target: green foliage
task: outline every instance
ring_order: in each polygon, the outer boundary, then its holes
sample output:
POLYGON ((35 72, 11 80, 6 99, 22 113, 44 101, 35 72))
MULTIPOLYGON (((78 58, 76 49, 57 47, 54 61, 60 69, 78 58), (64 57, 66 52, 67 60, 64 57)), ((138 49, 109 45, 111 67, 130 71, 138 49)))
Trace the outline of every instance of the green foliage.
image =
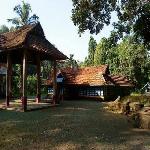
POLYGON ((136 21, 135 25, 134 26, 134 31, 139 38, 139 36, 145 41, 143 42, 148 43, 150 40, 150 35, 149 37, 150 33, 150 4, 145 4, 141 9, 142 12, 141 13, 136 21))
POLYGON ((73 4, 72 15, 72 20, 75 26, 78 26, 79 33, 83 33, 85 30, 89 30, 91 34, 92 33, 96 33, 97 34, 103 29, 104 25, 109 25, 110 23, 111 17, 111 13, 115 11, 117 14, 118 18, 118 22, 114 23, 114 27, 117 32, 119 33, 118 35, 122 37, 124 32, 129 34, 129 33, 134 31, 134 33, 138 36, 142 37, 146 42, 150 42, 150 36, 149 38, 150 32, 150 4, 149 0, 72 0, 73 4))
POLYGON ((133 94, 130 96, 126 96, 121 98, 121 102, 128 102, 126 101, 134 102, 138 102, 145 105, 149 105, 150 103, 150 97, 148 96, 147 96, 140 94, 135 95, 135 93, 133 96, 133 94))
POLYGON ((31 7, 29 3, 24 3, 26 2, 22 1, 22 5, 18 5, 14 7, 14 12, 19 16, 11 19, 7 19, 9 23, 10 22, 14 25, 15 25, 16 28, 19 28, 24 25, 33 24, 37 23, 39 21, 39 17, 35 14, 34 13, 31 17, 30 14, 32 10, 31 11, 31 7))
POLYGON ((14 31, 15 29, 13 26, 9 28, 5 25, 1 25, 0 28, 0 34, 8 32, 14 31))
POLYGON ((27 95, 31 96, 35 96, 36 95, 36 91, 37 79, 35 75, 29 75, 27 78, 27 87, 28 91, 27 89, 27 95))
MULTIPOLYGON (((144 85, 144 84, 148 82, 150 69, 149 70, 150 62, 150 61, 148 53, 148 49, 142 44, 140 42, 138 43, 134 36, 128 36, 123 39, 118 45, 117 42, 119 38, 114 30, 109 38, 102 38, 100 42, 96 47, 95 53, 94 56, 94 64, 95 66, 104 64, 108 64, 111 72, 111 74, 118 74, 126 76, 134 82, 137 87, 138 88, 139 88, 144 85)), ((84 66, 94 65, 91 63, 90 65, 89 60, 86 56, 83 67, 84 66)))
POLYGON ((20 80, 19 76, 13 76, 12 83, 13 87, 12 85, 12 89, 13 97, 20 97, 20 83, 19 85, 20 80))
POLYGON ((95 65, 104 64, 106 63, 107 52, 108 48, 107 47, 107 39, 106 38, 102 38, 99 44, 97 45, 94 57, 94 63, 95 65))
POLYGON ((52 68, 52 62, 51 62, 47 60, 43 61, 41 63, 41 68, 42 78, 47 79, 48 79, 50 72, 52 68))
POLYGON ((141 92, 137 91, 139 92, 133 92, 129 95, 132 96, 142 96, 141 92))
MULTIPOLYGON (((22 67, 18 64, 14 65, 13 66, 13 81, 12 88, 13 96, 16 97, 20 97, 21 95, 21 68, 19 67, 22 67)), ((36 81, 37 81, 35 73, 35 66, 31 65, 29 65, 28 73, 27 82, 27 94, 30 96, 36 95, 36 81)))
POLYGON ((148 79, 148 70, 147 66, 148 56, 147 51, 144 46, 144 45, 136 43, 132 37, 128 37, 124 39, 123 42, 120 43, 117 48, 118 49, 119 59, 119 72, 123 72, 123 74, 130 77, 138 86, 142 85, 142 83, 146 83, 148 79))
POLYGON ((118 5, 118 9, 117 9, 119 21, 117 25, 115 25, 119 31, 124 32, 134 32, 135 35, 143 38, 145 40, 143 41, 149 42, 150 40, 149 36, 148 36, 150 33, 150 14, 150 5, 149 0, 133 0, 135 1, 127 0, 123 0, 125 1, 121 1, 121 3, 120 8, 118 5))
POLYGON ((95 39, 91 36, 89 41, 88 54, 88 60, 87 64, 92 65, 94 64, 94 56, 97 44, 95 39))
POLYGON ((9 28, 5 25, 1 25, 0 28, 0 33, 2 33, 9 32, 9 28))
POLYGON ((83 64, 84 67, 92 65, 89 63, 89 62, 88 58, 86 56, 83 64))
POLYGON ((70 54, 70 56, 66 61, 58 63, 57 67, 60 69, 60 68, 64 68, 71 67, 71 68, 78 67, 78 65, 77 61, 73 58, 75 56, 72 54, 70 54))
POLYGON ((99 33, 102 28, 103 28, 106 23, 107 26, 110 22, 111 16, 111 12, 115 10, 117 2, 117 0, 81 0, 72 0, 73 4, 72 16, 72 20, 74 24, 74 25, 78 26, 79 32, 79 33, 83 33, 85 30, 89 29, 90 31, 90 33, 99 33))
POLYGON ((86 57, 84 61, 81 65, 81 66, 85 67, 86 66, 90 66, 94 65, 94 57, 97 45, 97 43, 95 39, 91 36, 88 44, 88 57, 86 57))
POLYGON ((104 64, 108 64, 112 67, 114 67, 114 65, 111 65, 115 63, 115 64, 119 64, 116 62, 118 62, 118 58, 117 60, 118 55, 115 49, 115 48, 117 44, 118 39, 119 39, 116 33, 117 32, 112 31, 110 37, 108 38, 102 38, 99 44, 97 45, 94 57, 94 65, 104 64))

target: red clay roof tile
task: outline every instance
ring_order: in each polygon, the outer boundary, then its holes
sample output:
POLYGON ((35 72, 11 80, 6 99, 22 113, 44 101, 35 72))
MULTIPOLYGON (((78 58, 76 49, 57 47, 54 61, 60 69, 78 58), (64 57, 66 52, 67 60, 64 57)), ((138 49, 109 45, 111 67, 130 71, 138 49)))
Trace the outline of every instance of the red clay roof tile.
MULTIPOLYGON (((100 65, 102 66, 92 67, 88 67, 75 69, 69 68, 62 69, 61 72, 64 77, 64 84, 67 85, 82 85, 99 86, 105 85, 122 86, 133 86, 133 84, 127 78, 123 76, 111 75, 109 73, 108 65, 100 65)), ((52 80, 48 80, 44 83, 47 85, 50 85, 52 82, 52 80)))

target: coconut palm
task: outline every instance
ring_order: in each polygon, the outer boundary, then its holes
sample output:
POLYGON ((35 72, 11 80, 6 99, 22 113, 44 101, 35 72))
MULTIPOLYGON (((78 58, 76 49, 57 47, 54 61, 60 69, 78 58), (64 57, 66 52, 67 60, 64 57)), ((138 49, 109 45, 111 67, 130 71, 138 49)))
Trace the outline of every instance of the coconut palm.
POLYGON ((31 7, 29 3, 24 3, 26 2, 22 1, 22 5, 18 5, 14 7, 14 12, 19 16, 11 19, 7 19, 9 23, 10 22, 14 25, 15 25, 16 28, 19 28, 24 25, 33 24, 37 23, 39 21, 39 17, 35 14, 34 13, 31 17, 30 14, 31 11, 32 13, 31 7))

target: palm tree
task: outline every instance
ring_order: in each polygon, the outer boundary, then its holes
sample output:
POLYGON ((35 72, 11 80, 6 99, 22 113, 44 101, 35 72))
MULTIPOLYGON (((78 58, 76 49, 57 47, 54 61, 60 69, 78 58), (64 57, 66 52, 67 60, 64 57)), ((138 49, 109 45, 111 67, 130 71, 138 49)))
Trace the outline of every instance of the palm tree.
POLYGON ((35 14, 34 13, 31 17, 30 14, 31 11, 32 13, 31 7, 29 3, 24 3, 26 2, 22 1, 22 5, 18 5, 14 7, 14 12, 19 16, 11 19, 7 19, 9 23, 10 22, 14 25, 15 25, 16 28, 19 28, 24 25, 33 24, 37 23, 39 21, 39 17, 35 14))

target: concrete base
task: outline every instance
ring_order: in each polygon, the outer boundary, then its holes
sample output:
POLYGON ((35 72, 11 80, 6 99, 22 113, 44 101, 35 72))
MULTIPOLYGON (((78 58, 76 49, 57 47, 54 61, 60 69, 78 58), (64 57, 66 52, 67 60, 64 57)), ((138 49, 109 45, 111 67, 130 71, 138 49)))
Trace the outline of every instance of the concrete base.
POLYGON ((41 99, 41 96, 39 95, 37 95, 35 101, 36 99, 36 103, 40 103, 41 99))

